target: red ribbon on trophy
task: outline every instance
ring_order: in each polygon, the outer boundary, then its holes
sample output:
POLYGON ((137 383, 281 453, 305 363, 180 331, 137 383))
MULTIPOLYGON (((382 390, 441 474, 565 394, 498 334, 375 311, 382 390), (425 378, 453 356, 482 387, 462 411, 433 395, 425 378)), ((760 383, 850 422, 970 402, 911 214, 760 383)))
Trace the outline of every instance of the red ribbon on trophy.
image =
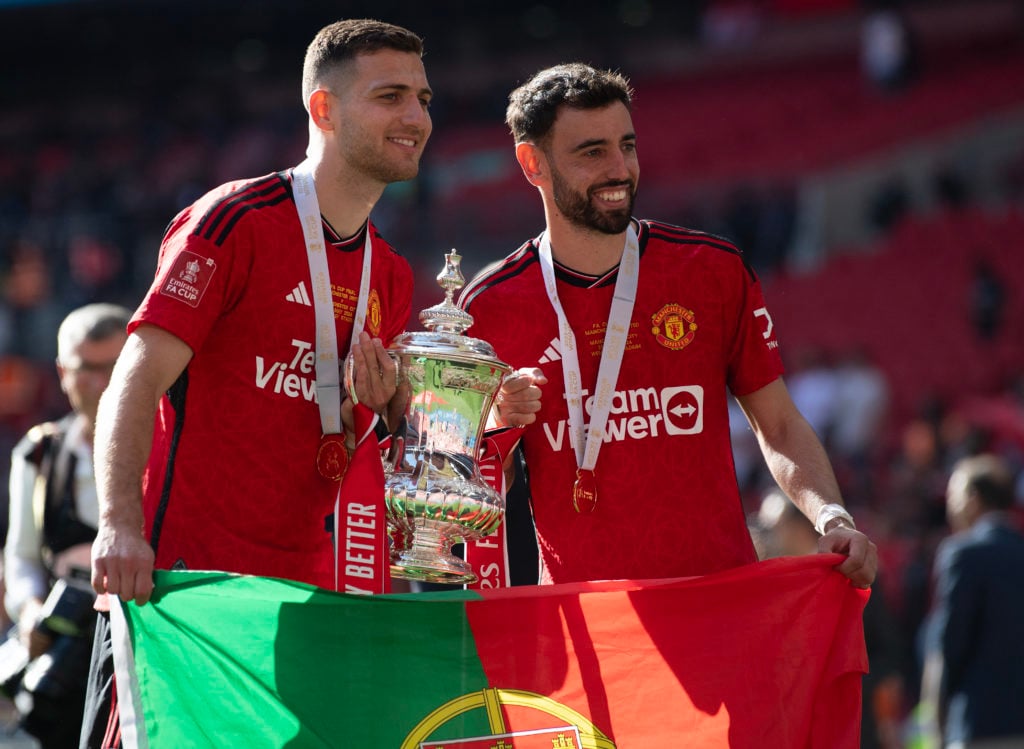
POLYGON ((390 592, 390 552, 384 500, 384 476, 379 444, 374 429, 379 416, 363 404, 355 404, 354 411, 356 446, 340 485, 334 513, 335 529, 336 589, 342 592, 368 595, 390 592))
MULTIPOLYGON (((506 541, 506 525, 503 519, 498 529, 489 536, 473 541, 467 541, 465 545, 466 560, 477 574, 477 581, 466 585, 468 589, 510 587, 506 541)), ((513 427, 505 427, 486 432, 478 460, 478 466, 480 473, 490 486, 504 498, 506 492, 504 462, 518 444, 523 430, 513 427)))

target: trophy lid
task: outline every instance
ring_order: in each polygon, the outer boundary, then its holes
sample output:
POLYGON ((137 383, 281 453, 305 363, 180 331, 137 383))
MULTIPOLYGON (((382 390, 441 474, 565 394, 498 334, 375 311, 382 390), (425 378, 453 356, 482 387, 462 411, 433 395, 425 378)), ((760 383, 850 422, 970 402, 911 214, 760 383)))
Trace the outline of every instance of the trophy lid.
POLYGON ((445 292, 445 299, 441 303, 425 309, 419 313, 419 320, 428 331, 404 333, 395 339, 393 347, 414 355, 440 356, 468 358, 475 361, 486 360, 500 367, 511 369, 508 365, 497 359, 493 347, 485 341, 462 335, 473 323, 473 317, 453 302, 454 293, 464 285, 465 279, 460 269, 461 256, 453 248, 445 257, 445 268, 435 278, 445 292))
POLYGON ((454 293, 464 285, 465 280, 460 268, 461 257, 454 248, 445 257, 445 268, 435 279, 445 292, 445 300, 441 303, 423 310, 419 314, 420 321, 428 330, 437 332, 461 334, 472 325, 473 319, 471 315, 458 307, 453 302, 454 293))

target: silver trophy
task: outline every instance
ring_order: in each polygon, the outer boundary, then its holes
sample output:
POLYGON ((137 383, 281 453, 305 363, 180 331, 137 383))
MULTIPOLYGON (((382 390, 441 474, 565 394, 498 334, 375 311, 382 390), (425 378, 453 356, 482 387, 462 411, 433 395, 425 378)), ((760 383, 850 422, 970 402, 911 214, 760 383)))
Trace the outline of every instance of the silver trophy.
POLYGON ((420 312, 419 319, 427 331, 406 333, 396 338, 389 350, 399 366, 399 391, 406 399, 403 423, 384 461, 386 506, 393 544, 391 575, 407 579, 448 583, 473 583, 477 578, 470 565, 450 552, 454 544, 487 536, 498 528, 504 515, 504 498, 490 487, 480 473, 478 463, 486 419, 502 381, 511 368, 497 358, 490 344, 461 334, 474 322, 470 315, 453 304, 453 295, 465 282, 459 267, 460 257, 454 249, 446 256, 445 270, 436 277, 445 294, 445 301, 420 312))

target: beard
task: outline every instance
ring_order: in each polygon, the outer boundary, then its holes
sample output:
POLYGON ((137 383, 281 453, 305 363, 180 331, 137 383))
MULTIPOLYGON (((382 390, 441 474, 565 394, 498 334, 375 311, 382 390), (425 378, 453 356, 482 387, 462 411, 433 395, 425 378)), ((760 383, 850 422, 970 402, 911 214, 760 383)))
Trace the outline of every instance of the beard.
MULTIPOLYGON (((405 157, 391 155, 389 159, 374 139, 363 132, 354 128, 344 133, 341 139, 342 159, 355 169, 359 173, 384 185, 410 180, 418 176, 420 155, 405 157)), ((423 139, 424 135, 418 135, 417 138, 423 139)))
POLYGON ((577 226, 601 233, 611 235, 620 234, 626 230, 631 220, 636 197, 636 188, 632 181, 605 183, 589 189, 586 195, 571 188, 556 170, 552 170, 553 195, 556 206, 567 219, 577 226), (594 191, 610 187, 627 187, 629 195, 629 204, 624 208, 611 211, 602 211, 595 207, 591 196, 594 191))

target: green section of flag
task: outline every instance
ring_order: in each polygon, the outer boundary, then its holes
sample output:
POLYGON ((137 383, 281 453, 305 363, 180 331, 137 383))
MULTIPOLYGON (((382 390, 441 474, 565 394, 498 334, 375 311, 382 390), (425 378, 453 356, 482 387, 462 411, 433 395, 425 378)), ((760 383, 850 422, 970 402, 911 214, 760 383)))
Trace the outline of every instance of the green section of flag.
MULTIPOLYGON (((145 736, 151 749, 190 747, 400 747, 416 724, 444 702, 487 687, 465 615, 465 602, 479 597, 459 590, 430 595, 348 596, 289 581, 214 573, 157 571, 153 600, 144 606, 125 605, 134 656, 145 736)), ((467 713, 445 728, 468 736, 489 734, 486 715, 479 710, 467 713)))

